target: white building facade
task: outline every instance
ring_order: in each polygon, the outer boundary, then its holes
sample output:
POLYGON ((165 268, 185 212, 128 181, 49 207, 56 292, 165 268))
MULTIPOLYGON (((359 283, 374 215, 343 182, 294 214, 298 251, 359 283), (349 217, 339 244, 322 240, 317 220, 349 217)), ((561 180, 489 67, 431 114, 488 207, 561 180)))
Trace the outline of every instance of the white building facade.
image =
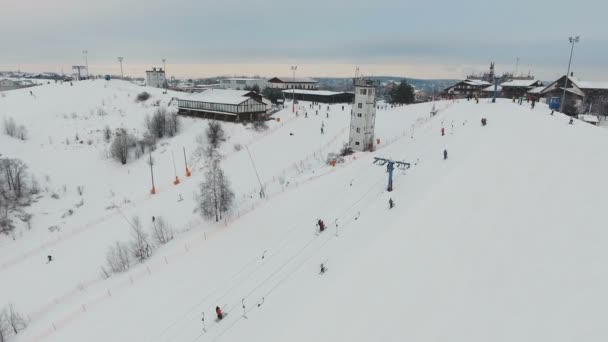
POLYGON ((156 69, 158 68, 153 68, 153 70, 150 70, 146 71, 146 85, 149 86, 159 88, 165 88, 166 86, 166 81, 165 72, 162 68, 156 69))
POLYGON ((376 92, 377 84, 373 81, 360 78, 353 79, 355 94, 354 101, 351 114, 351 118, 349 140, 349 145, 353 150, 360 151, 370 151, 374 149, 374 136, 376 109, 376 92))
POLYGON ((220 80, 220 86, 222 89, 245 90, 245 88, 249 89, 256 85, 260 88, 260 91, 267 87, 268 85, 267 81, 263 79, 255 78, 229 78, 220 80))

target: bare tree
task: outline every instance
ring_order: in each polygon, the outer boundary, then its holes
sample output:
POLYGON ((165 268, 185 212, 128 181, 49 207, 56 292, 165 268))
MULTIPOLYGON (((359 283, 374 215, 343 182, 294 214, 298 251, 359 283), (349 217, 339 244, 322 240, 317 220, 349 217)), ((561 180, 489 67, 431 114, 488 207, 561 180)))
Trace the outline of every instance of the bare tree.
POLYGON ((152 252, 152 247, 149 241, 148 234, 144 230, 138 217, 134 217, 132 225, 132 240, 130 245, 132 254, 139 262, 143 262, 151 256, 152 252))
POLYGON ((7 321, 14 333, 17 334, 21 331, 27 327, 27 322, 22 315, 22 314, 17 311, 14 305, 10 302, 6 316, 7 321))
POLYGON ((158 107, 155 111, 152 117, 146 116, 146 126, 151 134, 158 138, 162 138, 165 136, 173 137, 178 131, 179 127, 179 120, 177 114, 173 112, 169 112, 165 107, 158 107))
POLYGON ((0 159, 0 196, 9 207, 13 207, 17 205, 24 205, 30 202, 31 196, 30 187, 30 182, 29 175, 27 171, 27 165, 18 159, 2 158, 4 159, 0 159))
POLYGON ((3 126, 5 134, 11 137, 15 137, 17 132, 17 125, 15 121, 11 116, 9 119, 5 118, 3 124, 3 126))
POLYGON ((124 272, 130 268, 131 262, 129 248, 124 242, 117 241, 114 246, 111 246, 108 251, 106 257, 107 264, 110 270, 114 273, 124 272))
POLYGON ((234 194, 230 188, 229 182, 220 166, 219 158, 211 161, 205 173, 205 181, 201 183, 199 187, 200 191, 197 197, 198 203, 198 208, 203 216, 207 218, 215 218, 216 222, 222 219, 224 213, 230 210, 233 204, 234 194))
POLYGON ((226 141, 225 134, 222 126, 219 122, 215 121, 210 121, 206 130, 207 140, 210 146, 215 149, 218 149, 221 144, 226 141))
POLYGON ((157 217, 155 221, 153 221, 152 230, 152 235, 154 239, 157 243, 161 245, 166 243, 173 239, 173 231, 165 220, 161 217, 157 217))
POLYGON ((150 122, 150 130, 159 138, 163 138, 166 131, 166 110, 163 106, 159 108, 157 108, 150 122))
POLYGON ((2 310, 1 312, 0 310, 0 342, 5 342, 8 340, 9 328, 7 320, 7 317, 6 310, 2 310))
POLYGON ((129 152, 129 148, 132 139, 128 133, 125 129, 120 129, 117 133, 111 145, 110 150, 112 157, 121 162, 123 165, 127 163, 129 152))

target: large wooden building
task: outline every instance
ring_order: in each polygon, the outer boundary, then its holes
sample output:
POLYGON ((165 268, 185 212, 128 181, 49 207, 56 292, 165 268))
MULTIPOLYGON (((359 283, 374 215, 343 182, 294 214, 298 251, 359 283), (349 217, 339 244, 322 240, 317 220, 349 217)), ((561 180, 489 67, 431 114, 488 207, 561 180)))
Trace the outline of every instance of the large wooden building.
POLYGON ((572 75, 569 77, 563 76, 553 82, 540 92, 541 96, 547 98, 549 103, 555 104, 555 108, 561 107, 561 100, 565 87, 566 93, 564 108, 564 112, 568 114, 576 114, 592 109, 593 105, 608 101, 608 82, 582 81, 572 75))
POLYGON ((182 98, 177 99, 179 115, 191 116, 218 120, 227 121, 251 121, 260 119, 267 113, 269 109, 268 105, 260 95, 254 92, 222 89, 210 89, 198 94, 190 94, 182 98))
POLYGON ((486 81, 480 80, 476 80, 468 79, 459 82, 452 86, 447 88, 443 91, 443 94, 456 97, 473 97, 482 95, 482 90, 492 85, 492 84, 486 81))
POLYGON ((526 79, 522 80, 511 80, 501 83, 502 91, 502 95, 507 98, 514 98, 512 97, 518 98, 524 96, 531 90, 536 87, 540 87, 544 84, 538 80, 531 80, 526 79))
POLYGON ((318 82, 312 78, 302 77, 274 77, 270 79, 269 78, 268 83, 271 88, 284 89, 299 89, 314 90, 318 89, 318 82))

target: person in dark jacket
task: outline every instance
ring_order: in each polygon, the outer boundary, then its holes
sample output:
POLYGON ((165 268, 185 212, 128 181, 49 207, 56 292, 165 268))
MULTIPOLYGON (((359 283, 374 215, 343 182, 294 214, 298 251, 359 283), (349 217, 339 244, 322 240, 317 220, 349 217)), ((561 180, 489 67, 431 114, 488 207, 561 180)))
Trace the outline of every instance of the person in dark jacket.
POLYGON ((320 232, 323 232, 325 228, 325 226, 324 222, 320 219, 319 219, 317 224, 319 227, 320 232))
POLYGON ((394 202, 391 197, 389 200, 389 209, 392 209, 394 206, 394 202))
POLYGON ((447 149, 444 149, 443 153, 444 159, 445 161, 448 157, 448 154, 447 149))

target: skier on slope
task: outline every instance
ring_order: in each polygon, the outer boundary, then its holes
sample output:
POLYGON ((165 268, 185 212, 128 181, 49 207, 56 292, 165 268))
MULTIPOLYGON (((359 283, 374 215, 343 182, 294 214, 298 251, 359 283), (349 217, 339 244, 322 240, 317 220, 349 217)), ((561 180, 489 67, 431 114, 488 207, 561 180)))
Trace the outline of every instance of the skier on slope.
POLYGON ((391 197, 390 199, 389 197, 389 209, 392 209, 394 206, 394 202, 391 197))
POLYGON ((441 135, 444 136, 445 134, 445 130, 442 126, 441 131, 441 135))
POLYGON ((447 148, 446 150, 445 148, 443 152, 444 160, 447 160, 448 156, 447 148))
POLYGON ((317 224, 319 227, 319 231, 322 232, 324 231, 325 227, 325 226, 324 222, 320 219, 319 218, 317 224))
POLYGON ((320 265, 320 274, 324 274, 326 271, 327 270, 323 263, 320 265))
POLYGON ((219 320, 223 319, 223 317, 224 315, 219 306, 216 306, 216 311, 217 319, 219 320))

